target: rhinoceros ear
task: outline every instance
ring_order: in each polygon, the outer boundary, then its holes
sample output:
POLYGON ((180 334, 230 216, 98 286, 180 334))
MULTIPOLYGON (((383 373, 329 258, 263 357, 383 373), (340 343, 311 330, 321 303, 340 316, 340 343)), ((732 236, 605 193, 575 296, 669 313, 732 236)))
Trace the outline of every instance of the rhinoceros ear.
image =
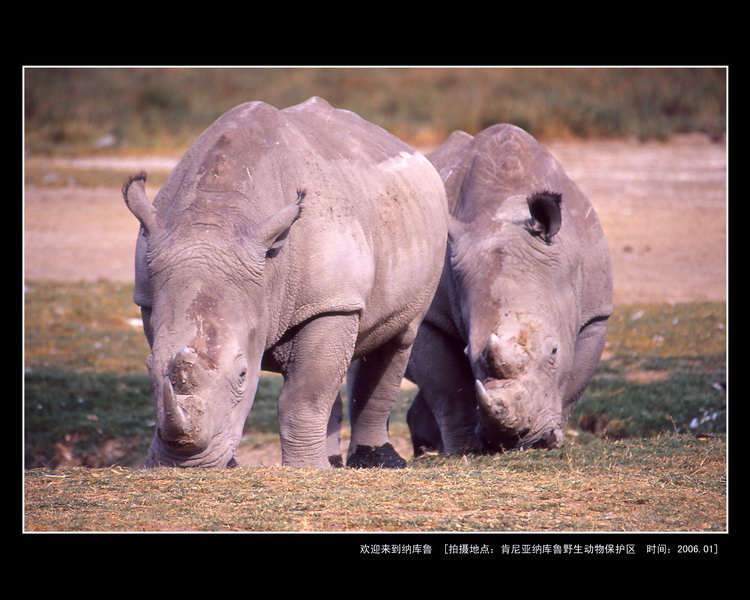
POLYGON ((298 190, 296 202, 287 206, 258 224, 250 230, 249 234, 252 240, 259 245, 267 252, 280 249, 283 245, 287 237, 293 223, 300 217, 302 210, 302 200, 307 193, 303 190, 298 190))
POLYGON ((533 194, 527 198, 531 218, 528 223, 528 228, 534 235, 538 235, 548 243, 559 232, 561 225, 561 206, 562 194, 546 191, 533 194))
POLYGON ((130 210, 140 222, 147 237, 150 231, 156 230, 156 211, 153 205, 145 193, 145 183, 147 176, 146 171, 143 171, 131 176, 123 186, 122 191, 126 204, 130 210))

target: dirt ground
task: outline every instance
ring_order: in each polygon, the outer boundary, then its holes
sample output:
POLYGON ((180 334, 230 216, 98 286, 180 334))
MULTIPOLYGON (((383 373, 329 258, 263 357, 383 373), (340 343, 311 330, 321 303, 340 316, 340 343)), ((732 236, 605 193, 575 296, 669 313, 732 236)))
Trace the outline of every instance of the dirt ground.
MULTIPOLYGON (((701 135, 688 135, 665 142, 642 143, 629 140, 553 142, 548 147, 590 199, 600 218, 611 249, 614 271, 614 304, 717 301, 726 300, 727 272, 727 159, 725 142, 716 143, 701 135)), ((118 188, 81 188, 71 182, 65 187, 26 187, 24 202, 24 263, 26 280, 95 280, 101 278, 131 283, 133 276, 133 253, 138 224, 125 206, 118 188)), ((178 158, 45 160, 29 157, 25 164, 61 168, 169 171, 178 158)), ((240 455, 241 464, 278 464, 278 447, 265 447, 240 455)), ((407 439, 393 441, 406 457, 411 454, 407 439)), ((147 191, 153 199, 157 190, 147 185, 147 191)))

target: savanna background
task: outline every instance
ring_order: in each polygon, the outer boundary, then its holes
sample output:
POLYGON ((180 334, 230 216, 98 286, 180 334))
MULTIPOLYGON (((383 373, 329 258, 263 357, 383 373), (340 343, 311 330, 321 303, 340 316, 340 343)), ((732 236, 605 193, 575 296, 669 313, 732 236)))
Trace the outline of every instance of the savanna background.
POLYGON ((726 69, 722 68, 126 68, 28 68, 24 69, 24 210, 23 353, 24 531, 98 531, 639 532, 727 532, 726 255, 727 230, 726 69), (335 470, 323 472, 281 467, 274 412, 281 378, 264 375, 238 456, 245 468, 220 471, 141 470, 154 424, 145 362, 148 349, 131 296, 136 222, 122 202, 119 188, 130 173, 145 168, 150 173, 146 188, 152 198, 188 145, 223 112, 244 101, 262 100, 283 108, 316 95, 356 112, 427 153, 456 128, 474 134, 499 121, 519 125, 544 142, 593 202, 608 238, 615 271, 615 305, 608 341, 599 369, 570 421, 565 447, 556 451, 532 450, 485 457, 412 457, 404 414, 416 389, 406 381, 390 423, 395 445, 410 462, 406 470, 335 470))

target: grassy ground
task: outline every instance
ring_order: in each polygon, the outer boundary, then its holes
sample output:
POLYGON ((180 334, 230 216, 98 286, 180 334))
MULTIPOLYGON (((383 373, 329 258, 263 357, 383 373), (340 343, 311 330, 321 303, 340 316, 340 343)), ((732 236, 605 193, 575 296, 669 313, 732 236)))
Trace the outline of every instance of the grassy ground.
POLYGON ((663 432, 721 434, 726 430, 726 407, 724 390, 726 371, 725 305, 721 303, 685 303, 672 305, 637 305, 617 307, 611 319, 606 350, 595 377, 577 406, 573 421, 578 428, 611 438, 649 436, 663 432))
POLYGON ((700 440, 691 437, 666 435, 652 439, 611 442, 599 441, 554 452, 532 451, 482 458, 419 458, 405 470, 321 470, 272 467, 212 471, 160 469, 141 471, 124 468, 47 470, 29 470, 26 479, 26 526, 32 531, 558 531, 719 531, 725 528, 724 440, 700 440))
MULTIPOLYGON (((491 457, 442 458, 430 456, 412 460, 403 471, 310 470, 269 467, 206 472, 159 469, 142 472, 131 467, 143 457, 154 423, 144 362, 147 350, 129 286, 102 282, 68 284, 27 282, 25 294, 26 323, 25 422, 25 528, 32 531, 615 531, 714 531, 726 529, 726 413, 725 394, 715 387, 725 381, 725 304, 709 303, 618 307, 614 315, 604 360, 574 416, 568 441, 562 450, 517 452, 491 457)), ((274 436, 278 378, 264 378, 245 432, 251 437, 274 436)), ((405 399, 391 417, 394 431, 405 432, 405 399)))
MULTIPOLYGON (((404 470, 315 470, 266 467, 212 471, 138 468, 153 430, 153 410, 144 363, 148 351, 129 286, 104 281, 66 284, 28 281, 25 290, 24 454, 24 530, 29 531, 181 531, 554 532, 611 531, 706 532, 727 530, 726 475, 726 320, 724 303, 618 306, 612 319, 608 345, 596 375, 574 413, 565 447, 554 451, 533 450, 488 457, 419 457, 404 470)), ((725 131, 725 71, 718 69, 26 69, 24 120, 27 156, 182 152, 206 126, 230 107, 249 100, 263 100, 282 108, 316 95, 356 112, 416 145, 433 145, 455 128, 474 133, 495 122, 514 122, 539 138, 631 136, 642 139, 662 139, 676 133, 701 132, 720 138, 725 131)), ((120 186, 126 173, 31 166, 24 172, 29 186, 120 186)), ((275 405, 280 379, 264 377, 245 431, 251 441, 276 437, 275 405)), ((406 436, 405 413, 411 391, 399 401, 391 419, 391 432, 406 436)), ((165 175, 156 172, 148 181, 158 187, 165 175)), ((493 541, 491 550, 499 554, 501 541, 493 541)))
POLYGON ((592 137, 632 136, 644 139, 663 138, 676 133, 701 132, 720 137, 725 131, 726 77, 724 69, 695 68, 513 69, 502 68, 312 69, 70 69, 31 68, 25 71, 25 141, 31 153, 61 153, 184 150, 191 141, 223 112, 240 103, 260 99, 282 109, 315 95, 324 97, 335 106, 349 109, 414 144, 435 144, 452 131, 459 128, 473 134, 496 122, 510 122, 524 128, 539 139, 563 136, 592 137))

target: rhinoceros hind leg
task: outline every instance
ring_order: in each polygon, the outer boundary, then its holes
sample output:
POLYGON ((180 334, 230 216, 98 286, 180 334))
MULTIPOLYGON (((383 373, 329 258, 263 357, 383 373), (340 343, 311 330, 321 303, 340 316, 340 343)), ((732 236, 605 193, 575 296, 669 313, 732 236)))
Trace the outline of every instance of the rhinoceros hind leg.
POLYGON ((343 467, 344 463, 341 451, 341 427, 343 415, 342 400, 338 393, 331 412, 328 424, 327 433, 327 448, 328 460, 331 466, 336 468, 343 467))
POLYGON ((407 413, 407 422, 410 432, 413 446, 414 456, 419 456, 429 452, 439 452, 442 447, 440 429, 433 413, 426 401, 423 394, 420 391, 415 398, 407 413))
POLYGON ((347 465, 361 467, 377 467, 400 468, 405 466, 405 462, 389 442, 388 431, 388 421, 390 413, 398 397, 419 321, 415 321, 408 326, 398 335, 367 355, 353 362, 347 374, 347 384, 352 434, 348 452, 347 465))

